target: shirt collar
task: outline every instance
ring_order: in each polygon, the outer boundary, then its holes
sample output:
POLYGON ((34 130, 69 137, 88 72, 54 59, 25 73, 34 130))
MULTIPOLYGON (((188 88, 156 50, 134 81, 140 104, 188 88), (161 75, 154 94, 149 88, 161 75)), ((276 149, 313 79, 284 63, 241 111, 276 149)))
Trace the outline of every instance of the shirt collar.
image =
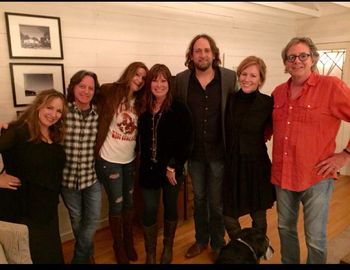
MULTIPOLYGON (((311 72, 310 76, 309 77, 306 81, 305 84, 309 86, 315 86, 319 80, 320 76, 317 72, 311 72)), ((291 85, 292 78, 289 78, 287 82, 288 88, 290 88, 290 83, 291 85)))
MULTIPOLYGON (((68 106, 73 110, 77 112, 81 112, 80 108, 78 107, 74 101, 72 102, 68 102, 68 106)), ((96 109, 96 105, 92 104, 91 110, 90 110, 89 114, 97 115, 96 109)))

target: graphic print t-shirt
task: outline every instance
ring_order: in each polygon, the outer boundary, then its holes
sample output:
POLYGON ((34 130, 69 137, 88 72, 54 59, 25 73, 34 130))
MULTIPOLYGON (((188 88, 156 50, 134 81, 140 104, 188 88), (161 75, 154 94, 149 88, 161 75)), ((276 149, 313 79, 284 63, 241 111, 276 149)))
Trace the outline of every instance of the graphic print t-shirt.
POLYGON ((136 136, 137 128, 137 115, 134 106, 134 100, 132 100, 128 109, 126 108, 125 103, 121 103, 117 111, 114 115, 110 125, 108 133, 105 141, 101 148, 100 152, 100 156, 105 160, 110 162, 115 163, 125 164, 131 162, 135 157, 136 136))

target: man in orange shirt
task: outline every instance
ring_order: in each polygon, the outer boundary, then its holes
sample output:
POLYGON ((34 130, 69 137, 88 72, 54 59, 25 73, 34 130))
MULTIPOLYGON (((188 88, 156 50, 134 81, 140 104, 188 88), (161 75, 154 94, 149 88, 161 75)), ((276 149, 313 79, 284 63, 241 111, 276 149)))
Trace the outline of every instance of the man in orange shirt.
POLYGON ((282 57, 286 71, 292 76, 288 81, 276 87, 272 94, 274 99, 273 126, 272 182, 276 187, 279 234, 280 238, 282 263, 300 263, 300 252, 297 228, 298 213, 300 201, 303 205, 305 234, 308 252, 307 263, 326 263, 327 255, 327 239, 326 235, 329 203, 333 187, 333 181, 337 176, 337 172, 350 158, 350 140, 342 153, 334 153, 336 145, 335 140, 342 119, 350 123, 350 88, 342 81, 335 77, 318 75, 316 66, 319 56, 315 45, 310 38, 298 37, 292 39, 282 51, 282 57))

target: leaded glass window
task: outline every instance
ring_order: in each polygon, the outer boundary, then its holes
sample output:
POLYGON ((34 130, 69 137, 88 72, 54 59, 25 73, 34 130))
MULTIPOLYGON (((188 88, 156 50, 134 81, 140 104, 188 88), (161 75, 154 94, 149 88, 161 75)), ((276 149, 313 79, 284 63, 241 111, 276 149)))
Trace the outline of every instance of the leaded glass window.
POLYGON ((325 75, 335 76, 341 79, 343 79, 345 58, 346 54, 346 50, 344 49, 339 49, 335 50, 320 50, 318 51, 320 56, 319 60, 317 64, 317 68, 320 74, 325 75))

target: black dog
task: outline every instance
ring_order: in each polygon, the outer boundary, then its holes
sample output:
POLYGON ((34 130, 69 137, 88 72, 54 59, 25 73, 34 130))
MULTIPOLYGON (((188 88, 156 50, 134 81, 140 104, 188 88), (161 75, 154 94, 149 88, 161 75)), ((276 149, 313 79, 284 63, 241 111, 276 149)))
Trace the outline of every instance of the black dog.
POLYGON ((237 239, 230 241, 227 245, 222 248, 216 261, 214 262, 217 264, 259 264, 261 258, 268 259, 273 254, 273 250, 271 246, 270 247, 270 242, 267 236, 256 229, 252 228, 245 228, 237 235, 237 239))

